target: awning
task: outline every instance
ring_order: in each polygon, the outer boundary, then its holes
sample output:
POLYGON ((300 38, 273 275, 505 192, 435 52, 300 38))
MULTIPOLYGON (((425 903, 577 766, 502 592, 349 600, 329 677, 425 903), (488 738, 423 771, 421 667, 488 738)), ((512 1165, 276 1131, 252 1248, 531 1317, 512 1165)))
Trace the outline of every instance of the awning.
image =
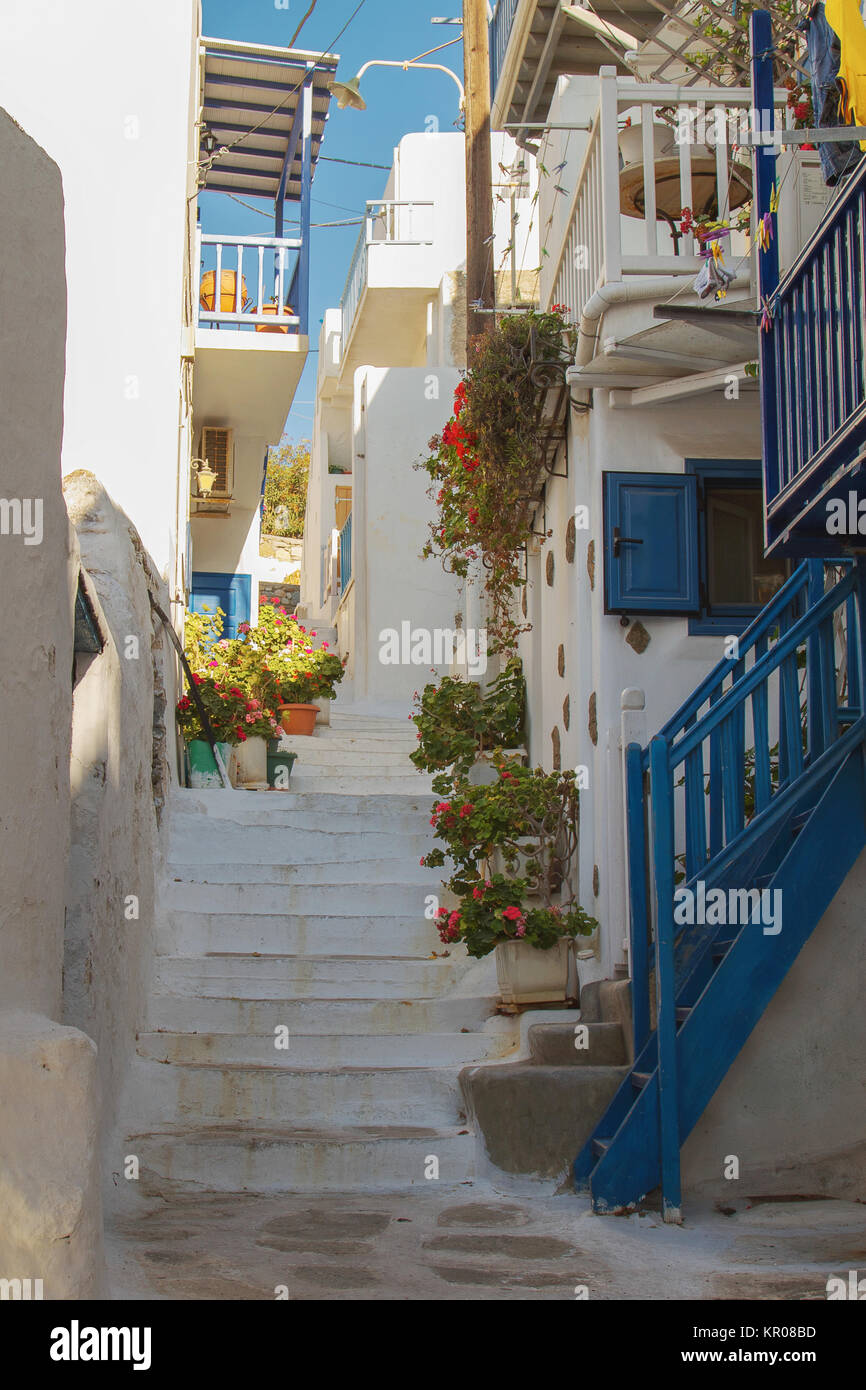
MULTIPOLYGON (((326 85, 336 73, 338 56, 220 39, 201 38, 202 87, 203 91, 200 160, 209 158, 203 142, 209 131, 221 146, 235 146, 216 158, 207 173, 206 189, 276 200, 295 119, 299 121, 303 84, 308 78, 312 91, 312 123, 311 156, 314 168, 328 117, 331 96, 326 85)), ((300 201, 302 144, 299 139, 286 183, 285 199, 300 201)))

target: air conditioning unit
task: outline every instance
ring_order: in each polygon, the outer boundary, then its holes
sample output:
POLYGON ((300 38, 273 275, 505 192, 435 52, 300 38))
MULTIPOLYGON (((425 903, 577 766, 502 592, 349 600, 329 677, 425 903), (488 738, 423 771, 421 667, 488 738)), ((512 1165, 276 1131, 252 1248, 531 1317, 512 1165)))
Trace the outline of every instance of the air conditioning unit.
POLYGON ((228 515, 233 495, 234 471, 234 454, 233 431, 225 427, 204 426, 202 430, 199 457, 206 460, 217 476, 213 486, 207 497, 199 495, 194 498, 195 505, 194 510, 196 515, 228 515))

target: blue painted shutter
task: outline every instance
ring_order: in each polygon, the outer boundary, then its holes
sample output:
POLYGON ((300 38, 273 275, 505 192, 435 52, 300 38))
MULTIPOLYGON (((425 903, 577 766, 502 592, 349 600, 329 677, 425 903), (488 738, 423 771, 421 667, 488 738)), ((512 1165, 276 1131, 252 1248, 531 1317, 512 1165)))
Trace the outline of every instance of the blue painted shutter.
POLYGON ((199 613, 206 608, 213 613, 219 606, 225 614, 222 637, 231 639, 238 635, 238 625, 250 621, 251 601, 251 576, 240 574, 195 572, 192 577, 192 588, 190 598, 191 611, 199 613))
POLYGON ((697 480, 693 475, 607 472, 603 476, 604 500, 605 602, 606 612, 692 615, 700 610, 698 535, 697 480))

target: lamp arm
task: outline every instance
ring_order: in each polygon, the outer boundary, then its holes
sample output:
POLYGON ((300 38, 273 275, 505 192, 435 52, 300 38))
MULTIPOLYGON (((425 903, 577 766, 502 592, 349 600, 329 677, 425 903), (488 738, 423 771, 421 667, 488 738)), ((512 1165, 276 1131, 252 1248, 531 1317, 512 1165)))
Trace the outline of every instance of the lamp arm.
POLYGON ((453 79, 457 86, 460 94, 460 109, 463 110, 465 106, 465 92, 463 84, 455 72, 446 66, 438 64, 423 63, 411 60, 402 61, 396 60, 368 60, 360 69, 357 74, 357 79, 359 83, 367 69, 373 66, 388 66, 401 68, 405 70, 409 68, 421 68, 445 72, 453 79))

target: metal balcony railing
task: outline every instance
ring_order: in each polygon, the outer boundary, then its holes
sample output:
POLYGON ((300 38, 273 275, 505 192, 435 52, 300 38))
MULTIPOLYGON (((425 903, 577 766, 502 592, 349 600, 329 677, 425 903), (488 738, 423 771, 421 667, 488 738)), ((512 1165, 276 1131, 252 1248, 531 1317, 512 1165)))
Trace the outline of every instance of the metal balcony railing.
MULTIPOLYGON (((768 545, 775 543, 817 504, 836 475, 854 471, 862 454, 866 422, 866 163, 864 159, 772 297, 761 337, 761 374, 768 545)), ((810 529, 821 526, 812 519, 810 529)))
POLYGON ((342 350, 346 350, 368 278, 370 248, 378 246, 429 246, 433 244, 432 227, 432 210, 435 203, 428 201, 377 200, 367 202, 364 222, 354 251, 341 302, 342 324, 342 350))
POLYGON ((350 513, 339 534, 339 554, 340 576, 339 588, 341 595, 345 593, 352 576, 352 514, 350 513))
POLYGON ((491 92, 495 93, 503 65, 516 14, 521 0, 497 0, 489 29, 489 38, 491 77, 491 92))

